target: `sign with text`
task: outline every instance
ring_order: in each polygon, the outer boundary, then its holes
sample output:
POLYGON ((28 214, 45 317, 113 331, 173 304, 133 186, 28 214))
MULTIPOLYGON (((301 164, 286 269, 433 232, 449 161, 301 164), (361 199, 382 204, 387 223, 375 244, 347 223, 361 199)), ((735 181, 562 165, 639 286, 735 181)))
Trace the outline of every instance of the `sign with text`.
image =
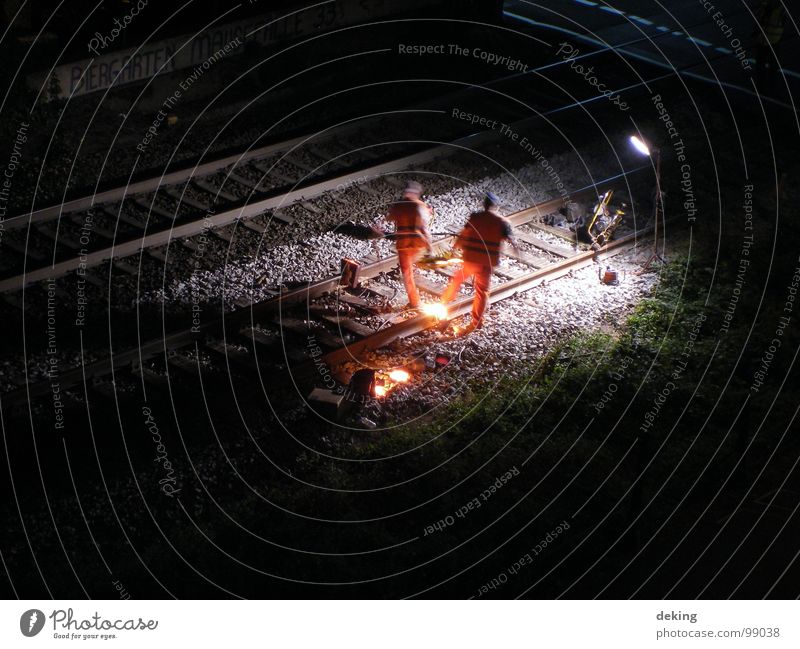
MULTIPOLYGON (((143 81, 155 76, 201 65, 227 44, 240 39, 245 42, 251 41, 261 45, 271 45, 292 40, 371 19, 377 19, 394 11, 386 0, 336 0, 287 13, 258 16, 210 28, 196 35, 185 35, 144 44, 140 46, 106 53, 99 49, 100 55, 56 67, 52 73, 59 80, 62 97, 85 95, 114 86, 143 81)), ((424 5, 423 0, 415 0, 404 5, 404 10, 424 5)), ((90 42, 96 52, 100 34, 94 36, 90 42)), ((244 49, 239 47, 235 54, 241 53, 244 49)), ((41 84, 41 76, 35 83, 41 84)))

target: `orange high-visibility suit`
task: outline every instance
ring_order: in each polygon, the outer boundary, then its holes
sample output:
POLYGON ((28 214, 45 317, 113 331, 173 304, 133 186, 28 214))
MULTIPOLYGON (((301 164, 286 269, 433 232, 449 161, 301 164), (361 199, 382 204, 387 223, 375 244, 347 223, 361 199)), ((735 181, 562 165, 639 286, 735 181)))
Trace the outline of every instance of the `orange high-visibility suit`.
POLYGON ((394 240, 399 259, 399 263, 410 307, 415 308, 419 307, 419 296, 414 279, 414 265, 419 258, 423 249, 431 250, 431 241, 427 226, 430 211, 427 205, 419 199, 419 195, 411 192, 406 192, 401 201, 392 204, 386 219, 395 224, 394 240))
POLYGON ((488 302, 492 270, 498 263, 502 242, 508 240, 513 243, 513 232, 509 222, 490 208, 472 214, 456 240, 455 247, 462 249, 463 264, 455 273, 443 295, 442 302, 446 304, 453 300, 463 282, 473 276, 474 294, 472 313, 472 323, 475 328, 480 328, 483 323, 483 318, 488 302))

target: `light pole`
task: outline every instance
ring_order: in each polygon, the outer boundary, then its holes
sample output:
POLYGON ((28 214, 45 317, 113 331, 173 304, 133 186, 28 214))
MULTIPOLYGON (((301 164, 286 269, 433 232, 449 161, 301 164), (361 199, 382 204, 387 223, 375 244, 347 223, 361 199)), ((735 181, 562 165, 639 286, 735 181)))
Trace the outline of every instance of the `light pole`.
POLYGON ((646 271, 652 262, 656 260, 664 263, 666 259, 658 252, 659 234, 659 226, 663 213, 663 202, 661 188, 661 152, 660 148, 656 147, 640 138, 641 137, 635 135, 630 137, 630 144, 640 153, 650 157, 655 161, 656 177, 656 193, 653 210, 654 224, 654 240, 652 253, 645 262, 640 272, 646 271))

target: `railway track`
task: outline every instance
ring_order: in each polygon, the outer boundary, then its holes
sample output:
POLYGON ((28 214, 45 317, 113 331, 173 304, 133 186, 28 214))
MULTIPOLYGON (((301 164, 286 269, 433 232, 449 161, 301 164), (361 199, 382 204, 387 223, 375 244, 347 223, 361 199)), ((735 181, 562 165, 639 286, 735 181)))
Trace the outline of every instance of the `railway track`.
MULTIPOLYGON (((209 230, 217 230, 239 221, 260 234, 274 221, 291 225, 292 219, 280 211, 334 189, 445 155, 448 145, 434 146, 392 138, 378 119, 370 130, 361 121, 356 138, 354 125, 318 136, 303 137, 172 173, 7 219, 4 223, 6 253, 2 259, 0 293, 16 291, 32 283, 63 276, 78 269, 87 269, 107 261, 119 260, 142 251, 180 243, 209 230)), ((454 124, 452 146, 475 145, 489 136, 465 131, 462 125, 454 124)))
MULTIPOLYGON (((57 379, 61 395, 69 395, 71 387, 82 386, 75 395, 82 394, 84 389, 109 396, 125 381, 165 385, 174 371, 198 372, 200 355, 226 370, 233 365, 247 372, 259 372, 266 367, 290 368, 293 373, 312 382, 320 360, 309 357, 309 342, 325 351, 321 360, 331 367, 358 358, 365 353, 438 324, 434 317, 423 315, 405 317, 392 308, 394 303, 404 304, 407 300, 396 272, 396 255, 377 259, 361 259, 357 288, 344 287, 340 275, 315 281, 238 309, 219 318, 145 342, 133 348, 60 372, 57 379)), ((542 217, 559 211, 567 200, 582 201, 595 199, 597 189, 611 188, 619 176, 572 193, 568 196, 546 201, 510 215, 521 244, 521 252, 504 249, 502 259, 494 274, 491 302, 505 299, 630 248, 651 232, 649 228, 625 234, 597 252, 571 242, 569 232, 541 224, 542 217)), ((53 379, 30 383, 1 396, 5 407, 19 406, 52 393, 53 379)), ((448 269, 420 272, 417 283, 426 301, 438 301, 450 276, 448 269)), ((451 306, 449 315, 454 318, 469 312, 472 298, 463 291, 451 306)), ((448 235, 434 241, 435 248, 446 249, 453 243, 448 235)))
MULTIPOLYGON (((339 190, 456 152, 463 147, 477 147, 497 138, 497 134, 448 117, 429 123, 418 119, 414 139, 407 138, 409 116, 443 116, 452 106, 475 102, 476 87, 461 87, 441 97, 397 110, 347 118, 318 131, 179 168, 4 219, 3 253, 0 257, 0 293, 6 294, 45 280, 62 277, 109 261, 123 271, 130 266, 119 261, 143 251, 154 251, 158 259, 170 243, 195 248, 191 238, 210 231, 216 234, 239 222, 257 234, 294 223, 291 209, 333 190, 339 190)), ((493 106, 494 117, 518 127, 536 118, 521 119, 503 106, 493 106)), ((490 83, 494 86, 517 78, 513 75, 490 83)))

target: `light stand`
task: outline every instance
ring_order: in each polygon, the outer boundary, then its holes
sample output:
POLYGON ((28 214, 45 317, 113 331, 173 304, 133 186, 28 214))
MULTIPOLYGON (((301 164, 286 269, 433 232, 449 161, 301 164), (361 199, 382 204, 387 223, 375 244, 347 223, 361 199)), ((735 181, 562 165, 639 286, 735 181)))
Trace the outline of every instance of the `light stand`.
POLYGON ((654 237, 653 248, 651 254, 645 262, 639 272, 642 273, 646 271, 655 260, 665 264, 665 258, 658 252, 659 238, 659 226, 664 213, 663 206, 663 195, 661 189, 661 149, 648 144, 637 136, 632 136, 629 141, 637 151, 654 159, 656 171, 656 194, 653 208, 654 228, 654 237))

